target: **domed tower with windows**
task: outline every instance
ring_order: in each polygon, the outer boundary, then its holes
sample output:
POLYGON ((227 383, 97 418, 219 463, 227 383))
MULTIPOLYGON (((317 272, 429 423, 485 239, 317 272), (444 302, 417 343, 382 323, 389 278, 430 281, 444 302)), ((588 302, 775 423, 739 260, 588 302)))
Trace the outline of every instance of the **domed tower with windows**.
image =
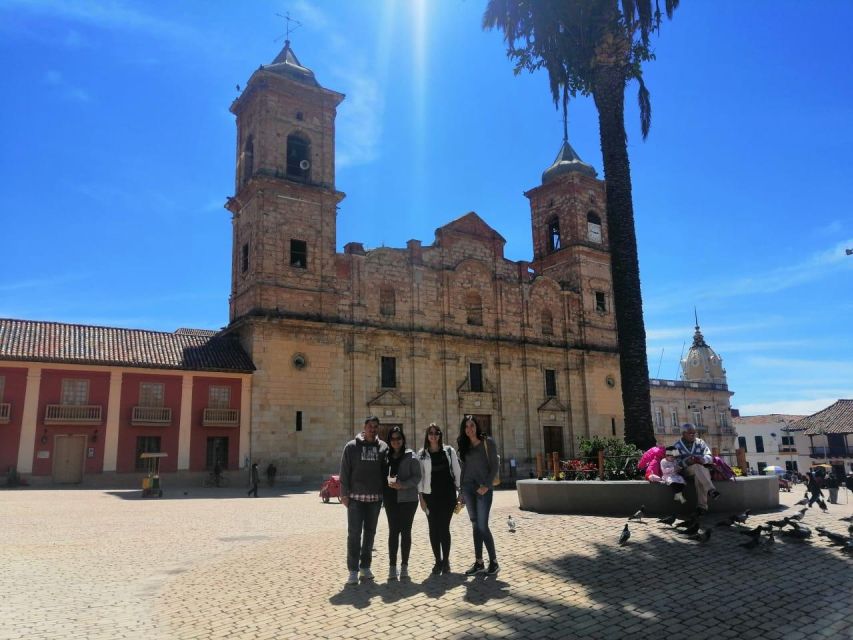
POLYGON ((687 382, 703 382, 727 385, 726 372, 722 365, 722 359, 706 342, 697 321, 692 345, 685 356, 681 361, 682 379, 687 382))
POLYGON ((611 261, 605 211, 606 197, 605 182, 598 179, 594 168, 582 160, 564 136, 561 148, 553 164, 543 172, 541 185, 524 193, 530 200, 534 255, 531 266, 537 274, 556 281, 565 295, 571 296, 569 324, 577 333, 577 338, 585 343, 615 348, 617 340, 613 310, 611 261))
POLYGON ((260 66, 251 76, 244 90, 231 106, 237 124, 237 153, 235 194, 226 205, 233 215, 232 278, 229 316, 232 322, 244 316, 275 313, 302 314, 309 308, 312 316, 335 317, 337 304, 335 297, 336 208, 345 195, 335 190, 335 115, 344 95, 320 86, 311 70, 301 65, 287 40, 283 49, 271 64, 260 66))

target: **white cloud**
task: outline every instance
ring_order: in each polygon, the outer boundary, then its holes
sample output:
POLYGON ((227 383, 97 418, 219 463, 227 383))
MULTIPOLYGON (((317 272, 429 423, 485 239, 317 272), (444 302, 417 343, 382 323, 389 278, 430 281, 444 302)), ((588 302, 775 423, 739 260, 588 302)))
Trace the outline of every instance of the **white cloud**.
POLYGON ((4 292, 21 291, 31 289, 45 289, 80 281, 89 277, 85 274, 63 274, 52 277, 27 279, 14 282, 0 282, 0 292, 4 292))
POLYGON ((72 101, 85 103, 91 101, 91 96, 85 89, 74 85, 65 80, 62 74, 56 70, 52 69, 44 73, 44 83, 55 88, 61 97, 72 101))
POLYGON ((359 73, 349 69, 348 74, 340 74, 341 83, 346 86, 347 99, 340 107, 337 126, 339 146, 337 150, 336 163, 338 167, 356 166, 371 163, 379 156, 379 148, 382 135, 382 122, 385 100, 378 82, 363 68, 359 73))
POLYGON ((834 220, 825 225, 814 230, 814 236, 836 236, 841 233, 843 228, 842 223, 838 220, 834 220))

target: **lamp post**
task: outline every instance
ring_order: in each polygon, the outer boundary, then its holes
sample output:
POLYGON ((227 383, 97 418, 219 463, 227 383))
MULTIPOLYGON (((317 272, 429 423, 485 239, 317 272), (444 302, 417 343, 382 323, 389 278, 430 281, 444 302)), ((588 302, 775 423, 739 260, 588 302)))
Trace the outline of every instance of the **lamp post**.
MULTIPOLYGON (((790 461, 790 470, 792 480, 796 481, 799 476, 798 471, 794 468, 797 466, 794 461, 795 446, 793 446, 793 442, 787 444, 790 461)), ((783 425, 782 432, 785 433, 788 438, 791 438, 790 433, 790 429, 786 419, 785 418, 781 418, 783 425)))

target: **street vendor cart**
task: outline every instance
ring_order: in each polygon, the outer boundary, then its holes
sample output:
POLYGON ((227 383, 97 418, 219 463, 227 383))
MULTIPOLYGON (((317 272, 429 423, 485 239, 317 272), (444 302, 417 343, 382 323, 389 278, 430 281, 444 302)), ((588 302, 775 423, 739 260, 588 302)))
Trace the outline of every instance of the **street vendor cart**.
POLYGON ((142 480, 142 497, 162 497, 163 493, 160 481, 159 471, 160 469, 160 460, 168 456, 166 453, 155 453, 145 452, 140 455, 140 460, 145 461, 146 471, 146 475, 142 480))

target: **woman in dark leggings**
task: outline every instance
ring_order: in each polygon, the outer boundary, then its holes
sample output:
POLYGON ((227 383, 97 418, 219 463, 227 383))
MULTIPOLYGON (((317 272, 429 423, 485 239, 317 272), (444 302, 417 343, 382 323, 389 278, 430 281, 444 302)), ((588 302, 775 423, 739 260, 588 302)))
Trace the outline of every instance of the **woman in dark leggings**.
POLYGON ((388 549, 390 566, 388 576, 390 580, 409 578, 408 563, 411 546, 411 530, 418 503, 418 488, 421 478, 421 468, 417 458, 412 450, 406 448, 406 440, 401 428, 397 426, 391 428, 388 435, 389 443, 387 464, 389 473, 387 485, 384 489, 383 499, 389 530, 388 549), (396 566, 398 548, 401 553, 401 566, 398 574, 396 566))
POLYGON ((433 575, 450 573, 449 555, 451 544, 450 523, 457 501, 457 493, 461 476, 459 461, 454 449, 443 444, 442 430, 432 422, 426 431, 423 448, 417 453, 421 468, 420 499, 421 508, 427 513, 430 541, 435 560, 435 564, 432 570, 433 575))

